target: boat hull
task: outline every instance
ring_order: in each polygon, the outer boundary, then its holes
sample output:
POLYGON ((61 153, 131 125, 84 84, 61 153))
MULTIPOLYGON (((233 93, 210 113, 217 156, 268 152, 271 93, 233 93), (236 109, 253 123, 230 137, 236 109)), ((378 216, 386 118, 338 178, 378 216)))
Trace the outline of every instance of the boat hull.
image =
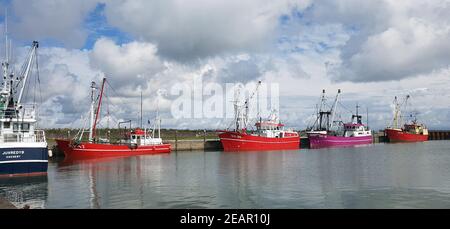
POLYGON ((393 129, 387 129, 386 128, 385 133, 390 143, 391 142, 421 142, 428 141, 428 135, 416 134, 408 133, 401 130, 393 129))
POLYGON ((31 147, 0 147, 0 176, 19 176, 38 175, 47 173, 48 163, 48 149, 46 146, 38 147, 35 146, 31 147))
POLYGON ((310 143, 310 148, 322 148, 331 147, 348 146, 363 145, 372 144, 373 140, 372 136, 349 137, 337 136, 333 136, 325 134, 314 134, 308 136, 310 143))
POLYGON ((300 137, 298 136, 293 137, 277 138, 273 138, 258 136, 254 136, 237 132, 225 132, 218 135, 225 152, 226 151, 256 151, 279 150, 294 150, 300 148, 300 137))
POLYGON ((73 145, 70 140, 66 140, 58 139, 56 142, 59 149, 64 152, 65 156, 69 158, 84 159, 94 158, 113 157, 129 156, 153 154, 171 153, 171 148, 170 144, 151 145, 132 147, 128 145, 124 144, 105 144, 91 143, 83 142, 77 145, 73 145))

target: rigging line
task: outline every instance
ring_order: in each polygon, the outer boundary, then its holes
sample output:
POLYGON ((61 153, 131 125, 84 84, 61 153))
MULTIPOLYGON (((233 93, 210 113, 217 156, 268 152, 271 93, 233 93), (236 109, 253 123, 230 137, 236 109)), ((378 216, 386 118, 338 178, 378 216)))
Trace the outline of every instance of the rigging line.
POLYGON ((353 114, 353 111, 350 109, 349 109, 340 102, 338 100, 338 104, 346 110, 352 114, 353 114))
POLYGON ((317 104, 316 105, 315 109, 314 107, 313 110, 313 114, 309 115, 307 118, 308 120, 307 129, 310 128, 314 128, 314 127, 318 121, 319 117, 318 116, 319 108, 317 104), (312 126, 311 124, 312 122, 312 126))
MULTIPOLYGON (((23 98, 23 101, 26 101, 26 99, 28 96, 30 86, 31 82, 24 81, 24 84, 26 85, 23 85, 25 89, 25 94, 23 98)), ((30 70, 29 74, 32 75, 33 73, 33 69, 30 69, 30 70)))
POLYGON ((82 126, 79 130, 78 132, 73 139, 75 139, 79 138, 81 140, 84 133, 84 132, 86 125, 89 115, 86 115, 83 121, 84 121, 82 126))
POLYGON ((318 101, 313 108, 313 114, 308 117, 309 120, 307 125, 307 129, 311 128, 312 129, 315 127, 318 121, 319 117, 318 118, 318 113, 321 111, 323 103, 322 101, 326 101, 326 95, 321 95, 318 100, 318 101), (319 105, 320 103, 320 107, 319 105), (312 126, 311 124, 312 122, 312 126))
POLYGON ((36 87, 37 83, 37 79, 38 78, 34 77, 33 92, 33 104, 36 104, 36 89, 37 85, 36 87))
POLYGON ((125 104, 122 98, 115 88, 113 87, 112 86, 109 82, 107 79, 106 82, 107 86, 109 86, 110 90, 111 88, 114 94, 113 97, 115 97, 119 99, 121 103, 125 104))
POLYGON ((106 103, 106 113, 105 117, 107 118, 107 127, 105 128, 109 129, 110 127, 110 118, 111 120, 110 113, 110 108, 109 110, 110 102, 109 97, 107 91, 105 87, 104 94, 104 95, 106 103))
MULTIPOLYGON (((18 87, 22 81, 24 77, 23 76, 25 73, 27 65, 27 61, 25 61, 22 66, 20 72, 18 79, 19 79, 17 83, 16 84, 15 86, 14 84, 14 88, 16 91, 18 87)), ((28 52, 27 58, 28 57, 30 57, 32 52, 32 50, 31 48, 28 52)), ((12 84, 11 86, 13 86, 12 84)))
POLYGON ((118 107, 113 104, 110 104, 111 99, 109 96, 110 95, 104 94, 105 98, 106 96, 107 104, 107 110, 109 119, 115 123, 113 124, 118 124, 118 119, 115 119, 117 118, 111 116, 109 112, 110 111, 110 107, 109 106, 111 105, 113 108, 118 107))
POLYGON ((42 93, 40 81, 40 73, 38 61, 38 51, 36 48, 35 53, 35 59, 36 69, 37 79, 39 90, 39 95, 40 99, 39 104, 42 104, 43 100, 42 99, 42 93))

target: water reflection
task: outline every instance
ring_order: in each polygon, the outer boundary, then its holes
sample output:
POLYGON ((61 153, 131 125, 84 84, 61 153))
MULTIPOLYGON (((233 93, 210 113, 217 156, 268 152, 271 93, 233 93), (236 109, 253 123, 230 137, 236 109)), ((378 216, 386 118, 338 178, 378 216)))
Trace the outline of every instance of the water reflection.
POLYGON ((44 207, 51 208, 450 208, 450 141, 436 141, 436 142, 405 144, 378 144, 365 147, 360 147, 270 152, 189 152, 116 158, 107 158, 99 160, 67 160, 54 162, 49 165, 48 181, 35 185, 31 182, 4 182, 0 184, 0 191, 16 190, 24 188, 39 187, 33 194, 28 193, 23 195, 39 196, 45 202, 44 207))
POLYGON ((12 177, 4 177, 0 178, 0 196, 11 202, 14 205, 19 208, 23 208, 27 206, 34 209, 39 209, 46 208, 46 201, 48 193, 48 180, 46 175, 40 175, 38 176, 12 177))

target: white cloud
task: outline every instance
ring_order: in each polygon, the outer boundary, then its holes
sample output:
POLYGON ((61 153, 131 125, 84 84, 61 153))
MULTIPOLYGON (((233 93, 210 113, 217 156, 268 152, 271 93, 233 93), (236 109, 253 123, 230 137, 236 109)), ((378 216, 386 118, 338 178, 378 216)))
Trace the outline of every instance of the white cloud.
POLYGON ((289 14, 293 7, 304 8, 309 5, 309 1, 293 1, 289 0, 271 1, 267 0, 259 1, 254 0, 242 1, 237 0, 223 1, 196 0, 192 1, 172 0, 153 1, 137 0, 109 0, 106 5, 106 16, 111 24, 134 35, 138 39, 142 39, 157 44, 161 55, 179 60, 189 60, 221 54, 247 50, 259 51, 266 48, 266 44, 276 38, 274 31, 278 24, 279 17, 284 14, 289 14))
MULTIPOLYGON (((116 120, 130 118, 137 119, 139 114, 141 89, 144 96, 144 112, 146 117, 152 117, 156 108, 157 91, 161 89, 168 91, 176 82, 190 82, 195 76, 202 76, 206 82, 228 83, 253 81, 259 79, 269 83, 280 83, 282 117, 291 127, 304 128, 322 89, 326 89, 332 96, 339 87, 343 90, 342 102, 351 110, 357 101, 363 106, 370 106, 371 125, 376 129, 381 128, 389 122, 392 113, 390 105, 395 95, 412 94, 414 108, 422 112, 421 117, 432 128, 448 126, 449 102, 450 20, 447 16, 450 6, 449 1, 390 1, 386 0, 366 1, 347 0, 335 1, 314 1, 312 7, 309 1, 205 1, 179 1, 107 0, 104 8, 109 23, 132 35, 136 40, 124 44, 113 42, 112 38, 105 37, 96 41, 92 50, 77 50, 69 47, 78 47, 84 43, 87 33, 82 27, 87 14, 95 7, 95 1, 71 1, 65 2, 45 0, 41 1, 18 1, 13 3, 19 35, 24 38, 49 38, 64 42, 66 48, 40 48, 41 77, 43 92, 43 118, 47 127, 66 127, 81 125, 79 121, 73 122, 87 111, 90 80, 99 81, 104 73, 115 89, 110 98, 115 105, 109 108, 116 120), (279 17, 285 14, 289 15, 288 21, 279 17)), ((225 128, 228 124, 227 120, 206 119, 198 120, 186 119, 174 120, 169 113, 174 96, 161 96, 158 105, 163 114, 165 127, 196 128, 225 128)))
POLYGON ((16 21, 12 16, 10 19, 12 33, 21 39, 31 40, 54 39, 70 47, 82 47, 89 32, 84 29, 84 21, 90 11, 95 9, 98 1, 94 0, 78 0, 74 1, 70 0, 14 0, 12 3, 12 8, 16 21))
POLYGON ((446 13, 450 10, 450 2, 438 0, 432 1, 396 1, 392 0, 366 1, 342 0, 344 1, 317 1, 308 16, 316 23, 340 23, 348 29, 351 38, 342 49, 342 64, 334 69, 333 76, 336 81, 346 80, 355 81, 383 81, 396 80, 409 77, 414 77, 420 74, 425 74, 437 69, 446 68, 450 60, 450 21, 446 13))
POLYGON ((122 89, 123 86, 128 86, 120 91, 125 92, 121 95, 130 95, 125 91, 130 91, 135 92, 137 88, 146 89, 149 80, 155 77, 157 73, 164 71, 165 67, 164 64, 156 54, 157 50, 156 46, 150 43, 140 42, 133 42, 122 45, 116 45, 112 40, 105 38, 100 38, 95 44, 90 54, 91 65, 105 73, 108 78, 110 78, 114 85, 116 85, 118 89, 122 89))

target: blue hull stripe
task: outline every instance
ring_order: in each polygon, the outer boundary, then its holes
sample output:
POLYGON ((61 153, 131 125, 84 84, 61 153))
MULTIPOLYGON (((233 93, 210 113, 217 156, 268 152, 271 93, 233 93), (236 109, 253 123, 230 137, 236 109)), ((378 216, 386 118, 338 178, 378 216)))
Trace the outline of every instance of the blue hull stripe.
POLYGON ((42 172, 47 172, 48 160, 48 148, 4 148, 0 150, 0 175, 13 174, 33 173, 42 172))

